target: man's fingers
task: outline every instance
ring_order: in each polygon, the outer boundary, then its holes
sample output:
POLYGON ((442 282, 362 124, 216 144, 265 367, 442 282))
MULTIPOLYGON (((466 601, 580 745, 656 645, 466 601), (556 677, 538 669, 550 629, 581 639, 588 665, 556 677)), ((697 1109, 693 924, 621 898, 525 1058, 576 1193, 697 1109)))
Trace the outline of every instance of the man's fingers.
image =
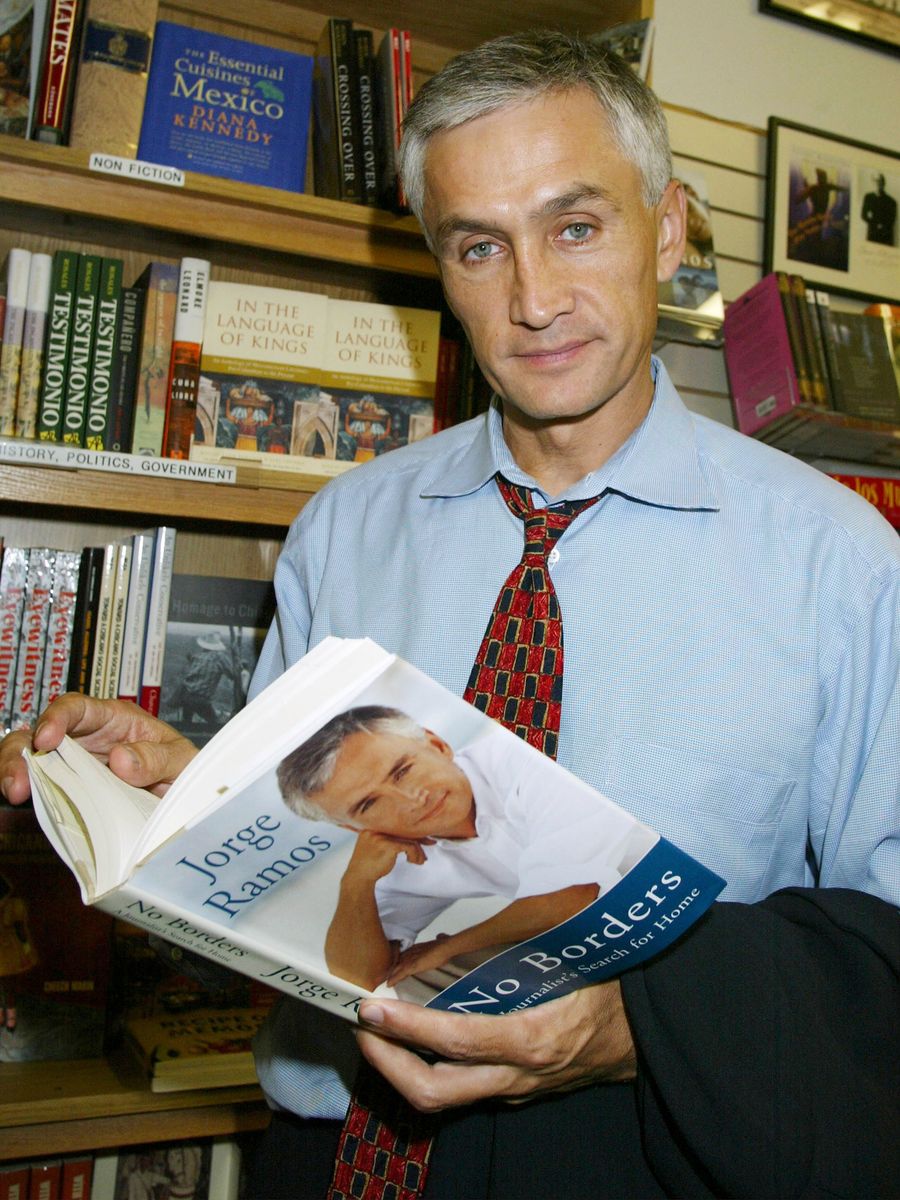
POLYGON ((197 752, 196 747, 185 739, 179 738, 168 742, 140 742, 117 744, 109 753, 108 765, 117 776, 133 786, 147 788, 161 796, 197 752))
POLYGON ((378 1001, 363 1002, 359 1014, 361 1022, 387 1037, 405 1042, 433 1052, 441 1058, 469 1063, 480 1062, 527 1063, 529 1059, 526 1013, 504 1018, 442 1012, 402 1001, 378 1001))
POLYGON ((22 756, 22 750, 31 743, 30 731, 16 731, 6 736, 0 744, 0 789, 7 800, 13 804, 23 804, 30 796, 30 785, 25 762, 22 756))

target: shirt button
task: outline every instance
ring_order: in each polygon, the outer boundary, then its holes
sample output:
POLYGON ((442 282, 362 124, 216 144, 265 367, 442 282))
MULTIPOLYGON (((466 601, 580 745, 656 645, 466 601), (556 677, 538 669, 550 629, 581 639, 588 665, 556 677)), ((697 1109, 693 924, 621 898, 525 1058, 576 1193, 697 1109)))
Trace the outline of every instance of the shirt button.
POLYGON ((547 560, 549 567, 553 567, 560 559, 560 552, 558 548, 554 546, 549 552, 547 560))

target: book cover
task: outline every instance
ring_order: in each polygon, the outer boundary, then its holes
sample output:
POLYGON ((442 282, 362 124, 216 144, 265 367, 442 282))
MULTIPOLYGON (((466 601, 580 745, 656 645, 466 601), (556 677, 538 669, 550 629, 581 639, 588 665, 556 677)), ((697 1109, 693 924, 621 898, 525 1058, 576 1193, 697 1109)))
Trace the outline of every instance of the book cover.
POLYGON ((359 164, 363 202, 370 206, 377 206, 379 185, 378 144, 374 97, 374 53, 372 32, 367 29, 352 29, 352 39, 355 61, 359 119, 359 164))
POLYGON ((38 715, 45 646, 55 569, 56 551, 46 547, 31 547, 29 554, 17 658, 15 687, 9 724, 14 728, 27 728, 33 725, 38 715))
POLYGON ((42 832, 32 808, 0 806, 0 1020, 0 1062, 65 1059, 95 1057, 102 1053, 109 976, 111 919, 100 910, 81 907, 78 887, 42 832))
POLYGON ((62 248, 54 253, 46 337, 38 413, 37 432, 38 439, 58 442, 62 440, 62 423, 74 314, 76 287, 80 258, 79 252, 62 248))
POLYGON ((200 368, 205 314, 210 277, 210 264, 208 260, 186 257, 181 260, 172 345, 168 370, 166 412, 163 435, 163 456, 180 459, 188 459, 195 425, 200 379, 200 368))
POLYGON ((147 1075, 152 1092, 167 1092, 221 1086, 236 1086, 257 1083, 251 1041, 268 1013, 264 1006, 237 1008, 210 1008, 127 1019, 124 1025, 127 1043, 147 1075))
POLYGON ((6 544, 3 548, 0 570, 0 726, 9 727, 15 689, 16 671, 22 625, 22 616, 28 570, 29 548, 6 544))
POLYGON ((90 1200, 93 1165, 93 1154, 89 1153, 65 1156, 62 1160, 62 1169, 60 1187, 60 1200, 90 1200))
POLYGON ((139 384, 140 350, 139 338, 146 292, 135 287, 124 287, 122 293, 120 321, 113 362, 108 420, 104 437, 106 449, 130 452, 132 443, 136 398, 139 384))
POLYGON ((356 55, 352 38, 352 21, 346 18, 329 18, 324 26, 315 52, 313 75, 313 154, 315 195, 355 203, 363 202, 363 194, 359 155, 360 138, 356 55))
POLYGON ((891 347, 886 339, 883 318, 865 313, 844 311, 831 307, 828 316, 828 332, 831 362, 838 381, 836 402, 839 410, 856 417, 899 425, 900 421, 900 399, 891 347))
POLYGON ((108 448, 105 441, 111 401, 112 374, 121 314, 123 261, 118 258, 102 258, 100 267, 96 315, 86 407, 84 444, 88 449, 102 450, 108 448))
POLYGON ((775 275, 781 299, 785 322, 802 403, 811 405, 815 405, 815 398, 806 348, 803 338, 799 314, 789 275, 783 271, 776 271, 775 275))
POLYGON ((270 455, 287 455, 296 441, 307 448, 302 452, 334 457, 337 432, 333 425, 319 420, 319 388, 324 360, 328 299, 325 295, 258 285, 212 281, 209 286, 203 336, 195 444, 270 455))
POLYGON ((0 133, 23 138, 27 136, 32 56, 36 53, 41 31, 34 29, 34 7, 30 0, 0 0, 0 133))
POLYGON ((79 446, 84 445, 88 396, 102 263, 100 255, 84 254, 80 256, 75 293, 71 342, 62 419, 63 443, 79 446))
POLYGON ((391 211, 403 211, 406 206, 397 171, 397 152, 399 148, 404 106, 403 97, 401 31, 394 27, 385 32, 379 45, 375 62, 375 93, 380 167, 379 194, 381 206, 391 211))
POLYGON ((15 432, 16 407, 20 375, 22 347, 32 252, 23 248, 16 247, 9 250, 4 267, 5 293, 5 308, 0 349, 0 436, 13 436, 15 432))
POLYGON ((807 312, 807 320, 804 324, 804 328, 808 330, 808 334, 817 363, 817 368, 823 382, 825 399, 824 407, 834 409, 835 405, 834 399, 835 395, 828 364, 823 335, 818 309, 815 288, 808 288, 802 280, 807 312))
POLYGON ((62 1164, 60 1159, 41 1159, 32 1162, 30 1168, 28 1200, 60 1200, 60 1193, 62 1174, 62 1164))
POLYGON ((122 639, 121 664, 118 679, 117 698, 137 703, 140 691, 150 596, 155 534, 151 529, 133 535, 131 542, 131 568, 122 639))
POLYGON ((136 1198, 203 1200, 238 1200, 240 1175, 240 1150, 236 1142, 225 1140, 190 1142, 182 1141, 169 1144, 158 1143, 98 1153, 95 1157, 91 1200, 132 1200, 136 1198))
POLYGON ((812 402, 819 408, 829 408, 824 362, 819 359, 819 347, 816 340, 807 299, 805 282, 801 276, 791 273, 788 278, 798 320, 806 367, 809 373, 812 402))
POLYGON ((858 493, 875 506, 890 523, 900 531, 900 478, 862 474, 852 474, 829 471, 830 476, 858 493))
POLYGON ((68 136, 77 63, 77 56, 84 10, 84 0, 48 0, 45 31, 42 43, 36 102, 32 114, 31 136, 36 140, 53 144, 65 144, 68 136))
POLYGON ((156 0, 87 0, 74 93, 68 144, 91 152, 101 152, 135 158, 141 126, 158 4, 156 0))
POLYGON ((408 664, 369 641, 328 638, 295 664, 236 715, 195 757, 162 800, 123 784, 78 744, 67 740, 54 752, 28 756, 35 806, 49 838, 79 879, 84 901, 284 992, 351 1018, 365 995, 398 995, 449 1010, 501 1014, 613 976, 663 949, 702 915, 725 882, 557 764, 408 664), (376 780, 397 776, 415 799, 379 830, 376 780), (394 864, 378 880, 368 859, 385 844, 368 833, 390 833, 394 864), (528 936, 508 934, 524 911, 516 899, 526 899, 528 936), (415 843, 407 860, 402 841, 415 843))
POLYGON ((0 1200, 27 1200, 30 1171, 29 1164, 25 1163, 11 1163, 9 1164, 0 1164, 0 1200))
POLYGON ((140 334, 139 381, 134 412, 131 453, 161 456, 168 383, 168 371, 174 327, 179 268, 174 263, 150 262, 134 284, 142 294, 143 317, 140 334))
MULTIPOLYGON (((318 403, 320 412, 327 412, 330 405, 337 434, 334 458, 359 463, 434 432, 434 403, 440 332, 440 314, 436 311, 355 301, 330 299, 321 390, 318 403)), ((291 454, 310 454, 310 443, 301 441, 304 426, 294 427, 291 454)))
POLYGON ((801 402, 800 388, 777 279, 771 272, 728 306, 723 324, 724 353, 738 430, 751 435, 776 418, 786 414, 801 402))
POLYGON ((36 435, 45 335, 52 275, 52 257, 48 254, 33 252, 31 259, 23 327, 19 382, 16 409, 15 436, 24 438, 33 439, 36 435))
POLYGON ((138 703, 153 715, 158 715, 165 659, 166 641, 165 637, 171 591, 176 541, 176 530, 172 527, 160 526, 155 531, 148 607, 138 703))
POLYGON ((138 151, 139 159, 192 171, 297 192, 303 192, 311 103, 312 61, 311 57, 161 20, 157 23, 138 151))
POLYGON ((166 635, 166 647, 159 716, 201 747, 244 706, 250 680, 275 611, 274 585, 269 581, 231 577, 177 574, 173 576, 166 635))
POLYGON ((40 696, 37 712, 41 712, 48 704, 65 690, 70 662, 81 556, 81 552, 56 550, 45 643, 40 696))
POLYGON ((703 340, 718 333, 724 317, 724 305, 719 281, 714 247, 712 214, 706 177, 695 171, 680 171, 679 176, 685 193, 687 205, 687 240, 681 262, 670 280, 660 283, 658 290, 659 330, 661 334, 680 340, 703 340))

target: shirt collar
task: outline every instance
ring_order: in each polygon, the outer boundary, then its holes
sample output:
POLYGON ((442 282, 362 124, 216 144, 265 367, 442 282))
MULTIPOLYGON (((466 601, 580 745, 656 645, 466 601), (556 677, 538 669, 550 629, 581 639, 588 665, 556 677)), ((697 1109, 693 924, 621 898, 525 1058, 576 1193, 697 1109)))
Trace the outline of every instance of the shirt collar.
MULTIPOLYGON (((655 356, 650 360, 654 383, 654 398, 646 418, 625 444, 602 467, 582 479, 558 499, 576 500, 611 491, 649 505, 688 510, 716 510, 719 506, 717 493, 703 473, 692 414, 683 404, 662 363, 655 356)), ((471 494, 489 482, 498 470, 512 481, 540 491, 535 481, 516 465, 502 435, 502 415, 496 402, 479 422, 472 440, 435 464, 435 469, 421 490, 422 497, 450 497, 471 494)))

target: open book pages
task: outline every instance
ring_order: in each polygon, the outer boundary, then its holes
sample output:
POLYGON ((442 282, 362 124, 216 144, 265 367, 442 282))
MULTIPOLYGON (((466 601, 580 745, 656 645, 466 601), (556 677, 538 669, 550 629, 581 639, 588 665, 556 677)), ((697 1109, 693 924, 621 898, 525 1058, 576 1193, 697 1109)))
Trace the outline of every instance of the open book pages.
POLYGON ((80 883, 83 900, 229 967, 352 1018, 362 996, 391 995, 457 1011, 504 1012, 542 1002, 580 986, 611 977, 661 951, 702 916, 725 882, 589 786, 408 664, 369 641, 331 638, 300 660, 242 710, 199 753, 161 800, 125 784, 69 738, 54 752, 28 755, 36 811, 43 828, 80 883))

